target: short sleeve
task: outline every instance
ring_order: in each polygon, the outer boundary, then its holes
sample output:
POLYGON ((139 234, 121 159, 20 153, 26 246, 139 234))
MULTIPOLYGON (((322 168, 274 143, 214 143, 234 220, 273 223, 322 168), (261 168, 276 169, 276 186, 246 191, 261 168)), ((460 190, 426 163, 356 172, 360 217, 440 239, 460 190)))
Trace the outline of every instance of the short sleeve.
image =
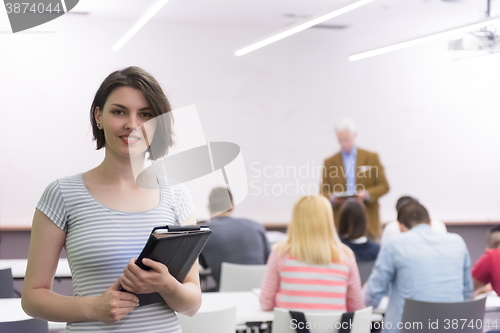
POLYGON ((484 284, 487 284, 491 282, 491 269, 493 266, 493 264, 490 252, 486 252, 478 261, 474 266, 472 270, 472 277, 476 280, 484 284))
POLYGON ((178 219, 179 224, 181 224, 194 212, 195 208, 191 195, 188 189, 184 185, 180 184, 176 186, 178 187, 177 196, 175 200, 174 208, 175 214, 178 219))
POLYGON ((41 197, 36 207, 40 211, 56 224, 61 230, 67 231, 67 214, 65 205, 62 193, 60 187, 59 182, 56 180, 48 185, 41 197))

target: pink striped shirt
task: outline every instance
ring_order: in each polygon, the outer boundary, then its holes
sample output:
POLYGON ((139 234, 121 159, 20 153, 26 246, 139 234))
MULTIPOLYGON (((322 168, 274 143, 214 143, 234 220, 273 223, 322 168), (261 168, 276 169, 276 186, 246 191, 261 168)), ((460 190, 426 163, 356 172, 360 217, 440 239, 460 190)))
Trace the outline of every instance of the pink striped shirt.
POLYGON ((339 263, 332 263, 328 265, 311 265, 299 261, 287 254, 282 256, 274 249, 268 259, 266 273, 261 287, 260 302, 262 310, 269 311, 276 307, 299 311, 346 311, 350 312, 364 308, 365 303, 362 297, 359 273, 355 259, 352 253, 339 263))

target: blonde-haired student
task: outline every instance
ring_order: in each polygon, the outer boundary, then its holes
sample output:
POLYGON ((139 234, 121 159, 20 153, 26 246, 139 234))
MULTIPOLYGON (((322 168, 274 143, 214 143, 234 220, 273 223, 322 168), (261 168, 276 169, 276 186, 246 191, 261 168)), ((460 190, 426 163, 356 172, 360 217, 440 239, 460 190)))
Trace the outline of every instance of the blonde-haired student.
POLYGON ((334 227, 333 216, 330 202, 323 196, 316 195, 303 197, 295 204, 291 223, 288 227, 287 240, 283 243, 278 244, 271 253, 267 263, 267 270, 261 287, 260 302, 262 310, 269 311, 276 307, 299 311, 347 311, 351 312, 365 307, 365 303, 362 297, 359 273, 353 252, 346 246, 342 244, 334 227))

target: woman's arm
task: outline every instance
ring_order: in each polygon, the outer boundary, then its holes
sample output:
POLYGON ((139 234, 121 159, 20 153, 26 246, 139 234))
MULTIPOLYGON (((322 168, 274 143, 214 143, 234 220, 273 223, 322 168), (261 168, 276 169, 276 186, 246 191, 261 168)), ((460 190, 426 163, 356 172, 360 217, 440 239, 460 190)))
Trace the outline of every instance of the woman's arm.
POLYGON ((41 212, 37 209, 34 215, 32 227, 27 269, 23 285, 22 298, 22 307, 28 315, 45 319, 50 321, 65 322, 93 321, 114 322, 124 317, 137 306, 138 298, 134 295, 119 291, 118 281, 99 297, 77 297, 58 295, 51 290, 60 253, 65 243, 66 233, 41 212))
POLYGON ((347 289, 346 296, 346 307, 348 312, 352 312, 361 309, 365 307, 365 302, 362 295, 362 291, 360 278, 359 271, 354 255, 351 250, 348 256, 348 261, 349 273, 347 289))
POLYGON ((280 283, 281 279, 279 274, 280 270, 283 265, 283 258, 278 254, 276 249, 270 253, 266 266, 266 270, 265 275, 261 284, 261 291, 259 297, 260 306, 263 311, 272 311, 276 305, 276 296, 280 289, 280 283))

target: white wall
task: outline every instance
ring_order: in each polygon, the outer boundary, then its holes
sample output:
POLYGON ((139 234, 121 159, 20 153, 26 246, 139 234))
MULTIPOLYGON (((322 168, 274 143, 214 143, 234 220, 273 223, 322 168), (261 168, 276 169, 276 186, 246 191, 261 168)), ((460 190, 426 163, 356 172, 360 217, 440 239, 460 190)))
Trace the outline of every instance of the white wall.
POLYGON ((341 32, 315 29, 309 30, 239 59, 232 55, 235 49, 269 32, 248 28, 150 23, 120 51, 113 54, 110 47, 130 26, 129 22, 66 16, 42 26, 58 33, 0 34, 0 126, 5 137, 1 145, 0 182, 0 226, 29 226, 36 203, 47 184, 54 179, 90 169, 99 163, 103 154, 94 150, 88 119, 89 108, 94 94, 104 77, 114 70, 129 65, 143 66, 160 80, 175 108, 196 104, 208 141, 232 141, 242 148, 250 186, 248 198, 237 208, 236 215, 248 217, 264 222, 288 221, 293 203, 310 185, 313 192, 320 182, 316 169, 339 148, 333 133, 333 122, 346 115, 357 121, 359 146, 379 153, 391 186, 391 192, 381 199, 382 221, 394 218, 394 203, 401 194, 416 195, 429 209, 432 216, 448 221, 471 221, 500 220, 499 187, 500 143, 498 101, 500 59, 460 65, 452 64, 440 41, 353 63, 346 61, 348 55, 375 45, 371 38, 358 33, 362 27, 341 32), (308 174, 298 180, 291 175, 257 176, 265 167, 274 173, 291 166, 308 174), (292 195, 265 195, 264 180, 277 191, 287 185, 292 195))

